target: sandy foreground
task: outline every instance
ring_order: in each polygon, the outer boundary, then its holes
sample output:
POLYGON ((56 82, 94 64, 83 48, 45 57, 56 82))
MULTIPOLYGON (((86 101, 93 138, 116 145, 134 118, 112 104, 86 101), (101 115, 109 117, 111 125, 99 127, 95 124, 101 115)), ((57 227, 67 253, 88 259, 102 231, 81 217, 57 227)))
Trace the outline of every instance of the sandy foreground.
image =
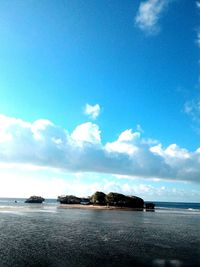
POLYGON ((129 208, 125 207, 105 206, 95 205, 90 205, 72 204, 60 204, 53 206, 44 203, 42 204, 31 204, 15 206, 0 206, 0 212, 28 212, 40 210, 40 211, 44 210, 44 211, 60 209, 74 209, 101 210, 112 210, 131 211, 137 211, 138 209, 129 208))
POLYGON ((94 205, 89 205, 73 204, 61 204, 57 207, 59 208, 68 209, 86 209, 103 210, 118 210, 135 211, 139 209, 136 209, 125 207, 106 206, 94 205))

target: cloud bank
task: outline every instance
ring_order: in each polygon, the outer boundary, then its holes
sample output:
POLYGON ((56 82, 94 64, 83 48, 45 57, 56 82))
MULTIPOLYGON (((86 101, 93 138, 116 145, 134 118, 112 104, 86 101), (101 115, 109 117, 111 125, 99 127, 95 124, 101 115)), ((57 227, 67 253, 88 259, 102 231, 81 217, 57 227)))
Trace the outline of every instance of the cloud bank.
POLYGON ((200 193, 196 184, 189 190, 180 185, 183 183, 176 183, 172 186, 167 186, 156 182, 149 184, 143 180, 138 184, 135 179, 132 182, 130 179, 122 178, 112 175, 105 175, 90 173, 65 173, 54 169, 49 172, 46 172, 47 168, 32 169, 31 166, 26 167, 26 165, 16 166, 12 163, 10 167, 6 164, 0 164, 1 168, 1 177, 5 177, 1 181, 0 193, 1 197, 22 197, 26 198, 32 195, 41 195, 47 198, 57 198, 58 195, 70 194, 74 194, 81 197, 86 197, 93 194, 96 191, 102 191, 106 193, 113 192, 119 192, 128 195, 140 195, 143 199, 153 201, 177 201, 194 201, 199 202, 200 197, 200 193))
POLYGON ((166 8, 169 2, 169 0, 146 0, 148 1, 144 1, 140 4, 138 12, 135 19, 136 26, 148 34, 155 34, 159 32, 160 28, 158 23, 160 18, 162 14, 166 8))
POLYGON ((126 130, 120 134, 117 140, 103 144, 101 141, 101 133, 98 125, 90 122, 84 123, 76 127, 72 133, 71 133, 47 120, 37 120, 31 123, 18 119, 0 115, 0 163, 30 164, 34 165, 60 169, 72 172, 90 172, 126 175, 131 177, 152 178, 189 181, 194 182, 200 182, 200 148, 192 152, 173 144, 164 149, 161 143, 150 142, 142 137, 140 132, 134 132, 130 129, 126 130))

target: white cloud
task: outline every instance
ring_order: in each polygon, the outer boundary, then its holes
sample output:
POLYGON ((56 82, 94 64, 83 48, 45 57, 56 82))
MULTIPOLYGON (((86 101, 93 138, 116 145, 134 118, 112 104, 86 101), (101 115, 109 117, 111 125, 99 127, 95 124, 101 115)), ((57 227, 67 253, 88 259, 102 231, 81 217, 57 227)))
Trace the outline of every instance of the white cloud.
POLYGON ((98 104, 92 105, 94 106, 87 104, 86 104, 85 108, 84 113, 87 115, 91 118, 95 120, 99 115, 100 113, 100 105, 98 104))
POLYGON ((119 153, 123 153, 129 155, 130 155, 134 154, 137 150, 137 146, 135 145, 140 137, 140 133, 138 132, 133 133, 131 129, 127 130, 125 130, 125 131, 121 133, 117 141, 111 143, 107 143, 105 147, 106 151, 114 153, 116 152, 119 153))
POLYGON ((141 133, 144 133, 144 131, 140 124, 137 124, 136 126, 136 130, 141 133))
POLYGON ((81 144, 84 142, 86 142, 96 144, 101 142, 100 131, 98 125, 94 124, 90 122, 88 122, 77 126, 71 135, 72 139, 80 144, 81 144))
POLYGON ((133 134, 132 129, 127 129, 129 130, 126 130, 119 135, 118 141, 121 142, 135 142, 139 139, 137 138, 140 138, 140 133, 138 132, 134 132, 133 134))
POLYGON ((200 9, 200 2, 198 0, 196 3, 197 8, 200 9))
POLYGON ((193 121, 200 122, 200 99, 198 98, 194 99, 190 101, 187 101, 184 106, 184 112, 191 117, 193 121))
POLYGON ((41 140, 43 138, 42 133, 43 130, 44 132, 45 128, 47 128, 49 125, 50 127, 53 126, 53 123, 52 123, 48 120, 41 119, 36 121, 31 125, 31 129, 33 133, 35 139, 37 140, 41 140))
POLYGON ((126 130, 120 134, 117 140, 102 145, 99 126, 90 122, 85 123, 77 126, 71 134, 64 129, 57 126, 51 122, 46 120, 38 120, 32 123, 0 115, 0 162, 2 163, 30 165, 64 170, 70 172, 82 173, 87 172, 123 175, 131 177, 137 177, 155 179, 183 180, 186 181, 200 182, 200 148, 193 152, 188 151, 175 144, 172 144, 165 148, 159 143, 145 142, 140 132, 134 132, 130 129, 126 130))
POLYGON ((141 3, 137 14, 135 20, 136 25, 142 30, 146 32, 148 34, 156 34, 159 30, 160 29, 158 23, 162 13, 163 13, 169 2, 169 0, 149 0, 141 2, 141 3))
POLYGON ((172 144, 166 148, 164 152, 165 152, 165 155, 170 157, 170 158, 174 157, 178 158, 185 159, 189 158, 190 156, 189 152, 185 149, 179 147, 175 144, 172 144))

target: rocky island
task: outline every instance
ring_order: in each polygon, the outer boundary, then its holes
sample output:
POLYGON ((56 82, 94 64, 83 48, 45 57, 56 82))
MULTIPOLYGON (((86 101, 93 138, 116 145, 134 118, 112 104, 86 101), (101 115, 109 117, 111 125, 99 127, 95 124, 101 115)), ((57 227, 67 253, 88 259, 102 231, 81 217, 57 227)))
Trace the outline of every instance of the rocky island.
POLYGON ((149 208, 154 209, 154 205, 152 202, 149 206, 144 204, 144 200, 142 198, 135 196, 127 196, 119 193, 111 192, 108 194, 102 193, 104 192, 97 191, 91 196, 87 198, 82 198, 71 195, 59 196, 57 200, 61 204, 69 204, 68 207, 70 206, 77 207, 81 208, 81 205, 86 205, 90 207, 91 208, 108 208, 112 209, 125 208, 137 210, 142 210, 145 208, 149 208))
POLYGON ((46 200, 40 196, 31 196, 30 198, 26 199, 25 203, 39 203, 40 204, 44 201, 46 200))

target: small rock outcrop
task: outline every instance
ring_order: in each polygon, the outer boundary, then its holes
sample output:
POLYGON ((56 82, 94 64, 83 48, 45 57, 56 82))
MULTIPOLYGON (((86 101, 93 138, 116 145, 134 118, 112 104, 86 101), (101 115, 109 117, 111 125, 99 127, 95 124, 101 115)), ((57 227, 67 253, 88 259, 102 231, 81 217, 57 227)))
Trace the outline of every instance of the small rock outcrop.
POLYGON ((118 193, 114 193, 112 192, 106 195, 106 200, 108 205, 111 206, 127 207, 137 209, 143 209, 144 205, 144 200, 141 198, 134 196, 126 196, 122 194, 118 193))
POLYGON ((155 207, 155 204, 153 203, 145 203, 145 207, 146 211, 154 211, 155 207))
POLYGON ((42 197, 40 196, 32 196, 26 200, 25 203, 41 203, 46 200, 42 197))
POLYGON ((58 202, 59 200, 60 204, 80 204, 81 202, 81 198, 77 197, 73 195, 67 195, 65 196, 59 196, 57 200, 58 202))

